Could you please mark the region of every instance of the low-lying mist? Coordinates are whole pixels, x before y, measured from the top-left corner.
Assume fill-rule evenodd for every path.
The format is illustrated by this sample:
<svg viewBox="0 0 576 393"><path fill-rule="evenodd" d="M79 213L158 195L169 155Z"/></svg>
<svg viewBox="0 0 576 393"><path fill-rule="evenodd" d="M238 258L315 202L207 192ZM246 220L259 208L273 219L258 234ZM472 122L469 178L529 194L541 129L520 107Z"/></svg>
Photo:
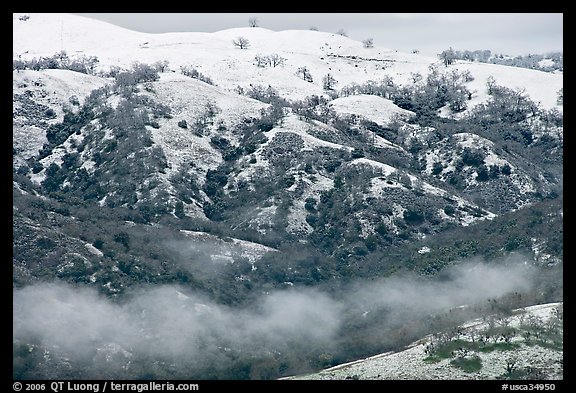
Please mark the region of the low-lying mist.
<svg viewBox="0 0 576 393"><path fill-rule="evenodd" d="M488 264L476 261L462 264L446 270L432 280L408 275L352 284L335 296L310 288L294 288L265 294L248 307L234 308L215 303L203 295L177 285L135 288L119 301L100 296L94 289L57 282L37 284L14 290L13 305L13 343L35 343L49 350L54 356L69 359L73 369L74 362L91 365L80 377L107 377L106 371L96 370L105 358L107 368L126 377L159 376L145 367L160 362L186 365L187 372L175 371L169 376L175 378L204 377L193 372L234 366L235 362L244 364L264 355L277 359L289 355L290 351L312 353L333 351L339 336L344 334L351 315L358 317L384 309L395 327L412 320L418 315L427 315L463 305L472 305L516 291L529 291L534 282L534 269L529 265L519 262ZM384 324L377 328L384 332L389 327ZM219 377L217 371L205 377ZM34 371L28 369L28 375L34 377Z"/></svg>

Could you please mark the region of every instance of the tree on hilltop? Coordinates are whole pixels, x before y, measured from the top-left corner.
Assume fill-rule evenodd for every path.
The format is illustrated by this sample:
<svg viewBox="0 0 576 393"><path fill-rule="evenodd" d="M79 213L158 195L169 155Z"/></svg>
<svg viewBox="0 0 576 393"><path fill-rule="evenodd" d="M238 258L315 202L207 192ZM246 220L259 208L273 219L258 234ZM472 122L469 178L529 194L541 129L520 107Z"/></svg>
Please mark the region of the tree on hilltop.
<svg viewBox="0 0 576 393"><path fill-rule="evenodd" d="M362 41L364 48L373 48L374 45L373 38L368 38Z"/></svg>
<svg viewBox="0 0 576 393"><path fill-rule="evenodd" d="M447 50L445 50L439 54L438 55L439 57L443 62L446 67L449 65L453 64L456 59L456 54L452 47L451 47Z"/></svg>
<svg viewBox="0 0 576 393"><path fill-rule="evenodd" d="M237 37L234 41L233 39L233 44L241 49L245 49L249 47L250 45L249 40L248 40L244 37Z"/></svg>

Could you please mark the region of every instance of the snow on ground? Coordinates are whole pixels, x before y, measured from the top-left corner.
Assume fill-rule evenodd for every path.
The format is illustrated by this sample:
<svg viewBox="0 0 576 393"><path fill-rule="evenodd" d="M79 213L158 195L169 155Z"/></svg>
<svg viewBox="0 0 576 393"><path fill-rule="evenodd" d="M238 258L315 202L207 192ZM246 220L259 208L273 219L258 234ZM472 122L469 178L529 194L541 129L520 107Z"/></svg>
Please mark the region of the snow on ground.
<svg viewBox="0 0 576 393"><path fill-rule="evenodd" d="M370 140L370 137L372 141L371 145L377 148L391 148L399 150L405 152L405 149L398 145L393 143L386 139L377 135L374 133L370 131L366 130L367 131L359 131L362 132L369 133L369 135L367 135L368 140Z"/></svg>
<svg viewBox="0 0 576 393"><path fill-rule="evenodd" d="M523 367L528 366L546 368L552 374L550 379L563 379L563 352L535 345L534 346L522 345L511 353L507 351L497 351L478 353L482 361L482 366L479 371L468 373L450 364L451 359L443 359L435 363L425 362L424 359L428 356L425 352L426 345L431 337L427 337L410 345L404 350L397 352L389 352L332 367L313 374L282 378L293 380L336 380L357 378L362 379L387 380L438 380L451 379L455 380L470 379L476 379L485 380L494 379L506 373L506 360L513 354L519 361L519 366ZM531 315L540 318L545 321L552 317L561 303L550 303L525 308L526 315ZM488 326L481 318L462 325L468 333L471 329L481 329ZM521 313L509 318L510 326L518 326ZM516 342L522 342L519 337Z"/></svg>
<svg viewBox="0 0 576 393"><path fill-rule="evenodd" d="M66 153L67 153L66 148L62 145L54 147L52 154L40 160L41 165L42 164L43 168L40 172L36 173L31 172L30 178L33 183L39 184L46 179L46 169L49 168L52 163L54 163L59 166L62 166L63 158Z"/></svg>
<svg viewBox="0 0 576 393"><path fill-rule="evenodd" d="M311 127L310 124L300 119L297 115L289 114L283 118L281 124L264 134L268 140L260 146L253 156L258 160L256 162L245 166L242 170L235 178L236 182L244 180L251 182L253 178L260 176L268 176L270 165L267 158L262 154L263 150L272 143L275 143L274 139L286 133L294 134L300 137L303 142L302 151L313 151L319 147L350 151L354 150L350 147L322 140L308 133ZM316 126L321 127L326 131L333 132L338 132L331 127L317 123Z"/></svg>
<svg viewBox="0 0 576 393"><path fill-rule="evenodd" d="M179 116L191 123L205 114L207 105L213 105L216 110L215 122L222 121L228 128L246 118L259 116L259 111L269 105L250 98L230 93L217 86L213 86L198 80L176 73L160 73L160 80L154 84L154 89L160 101L171 108L174 116Z"/></svg>
<svg viewBox="0 0 576 393"><path fill-rule="evenodd" d="M387 193L386 188L406 188L398 182L394 180L390 179L386 179L382 177L373 177L370 182L370 195L374 197L382 198L386 197Z"/></svg>
<svg viewBox="0 0 576 393"><path fill-rule="evenodd" d="M159 175L165 189L173 196L176 192L170 182L170 178L181 170L188 172L192 167L198 176L198 184L202 186L207 171L216 168L222 161L221 153L211 145L210 140L215 135L226 138L235 144L236 138L230 130L246 118L259 116L259 111L267 105L255 100L226 92L219 88L179 74L162 72L160 80L154 83L150 94L157 101L171 108L172 119L161 119L159 128L149 128L153 140L162 148L168 163L167 170ZM206 218L201 207L193 203L185 205L185 213L191 217ZM180 121L186 121L186 128L179 125ZM209 115L212 110L213 116Z"/></svg>
<svg viewBox="0 0 576 393"><path fill-rule="evenodd" d="M485 83L489 76L494 76L497 83L513 88L525 88L530 97L547 108L556 107L556 93L563 85L563 75L483 63L458 62L445 68L437 58L398 52L378 46L376 41L374 48L364 48L362 43L337 34L307 30L286 30L277 32L262 28L234 28L212 33L193 32L156 34L135 32L103 22L74 15L73 14L29 14L30 18L24 21L19 19L20 14L13 14L13 58L29 59L34 57L49 56L64 50L71 56L87 55L99 57L99 69L106 69L113 65L128 68L137 61L151 64L160 61L168 61L170 69L178 71L182 65L193 66L227 91L234 91L238 86L248 88L252 85L270 84L286 99L300 99L313 94L324 95L322 79L329 73L337 80L337 89L355 83L361 84L369 80L377 81L387 76L391 76L396 84L403 85L413 83L411 73L429 74L429 66L434 65L441 71L469 70L475 79L467 85L474 95L468 106L473 106L488 99ZM255 56L266 56L276 54L286 60L276 67L257 67ZM298 68L306 66L313 78L313 82L306 82L296 75ZM245 49L239 49L231 42L239 37L245 37L251 45Z"/></svg>
<svg viewBox="0 0 576 393"><path fill-rule="evenodd" d="M514 169L514 166L512 165L506 160L496 155L493 151L489 151L487 155L484 158L484 162L486 166L490 166L494 165L500 167L504 166L505 164L509 165L511 169Z"/></svg>
<svg viewBox="0 0 576 393"><path fill-rule="evenodd" d="M509 174L512 181L516 186L521 194L527 194L536 192L536 188L534 184L530 179L530 178L525 175L524 175L517 172Z"/></svg>
<svg viewBox="0 0 576 393"><path fill-rule="evenodd" d="M186 230L179 231L184 234L190 241L189 245L191 248L200 247L204 250L211 249L210 255L212 262L218 262L233 263L236 257L246 258L252 265L268 252L277 251L276 249L260 244L238 239L229 238L223 239L217 236L206 233ZM179 247L185 247L184 244Z"/></svg>
<svg viewBox="0 0 576 393"><path fill-rule="evenodd" d="M304 146L302 150L312 151L319 147L325 147L339 150L344 149L350 151L353 149L347 146L342 145L322 140L311 135L306 131L310 129L310 124L302 120L296 115L290 114L283 119L282 124L277 126L265 134L269 140L267 144L275 138L276 134L286 132L293 133L301 137L304 142Z"/></svg>
<svg viewBox="0 0 576 393"><path fill-rule="evenodd" d="M563 75L499 65L461 61L445 68L437 58L398 52L382 47L364 48L362 43L337 34L306 30L288 30L275 32L264 28L235 28L212 33L193 32L154 34L135 32L103 22L70 14L29 14L29 20L20 20L21 14L13 14L13 59L28 59L54 55L64 49L72 59L77 56L98 56L100 71L112 66L129 67L136 61L151 64L158 61L167 61L172 72L162 73L160 81L153 84L156 98L173 109L173 119L161 119L160 129L151 129L154 141L162 146L170 165L162 180L167 184L170 176L180 168L192 165L201 173L217 166L222 160L220 154L209 143L210 135L197 136L190 130L193 123L204 116L208 104L218 109L209 130L236 141L229 129L243 117L255 117L266 104L238 95L236 89L266 84L278 90L282 98L301 99L312 94L325 95L321 79L329 73L337 80L337 89L355 83L380 80L389 75L397 85L413 84L412 73L420 73L425 77L433 66L441 72L469 71L475 79L465 84L473 94L468 103L471 107L488 99L486 81L492 75L498 84L522 89L546 108L563 108L556 104L557 92L563 85ZM81 101L93 89L110 81L106 79L62 70L26 71L13 73L14 91L23 91L31 85L46 92L46 102L65 102L74 94ZM403 110L382 97L359 95L337 98L330 103L337 113L361 116L380 124L387 124L396 116L411 116L411 112ZM279 126L266 133L269 143L280 133L295 133L303 139L305 151L321 147L352 150L348 147L319 139L309 134L310 124L293 115L287 115ZM34 126L24 128L14 124L15 140L26 141L27 154L35 154L45 141L44 131ZM492 142L469 133L454 134L460 146L487 149L486 163L501 164L506 162L490 152ZM258 150L255 154L258 162L245 168L236 179L246 178L267 170L267 163ZM180 75L180 66L192 66L215 82L214 86ZM379 169L384 177L396 173L396 168L361 157L347 165L367 164ZM254 57L277 54L285 60L276 67L258 67ZM408 125L400 129L401 133L424 140L433 129ZM374 178L371 184L374 193L380 193L387 187L400 187L400 183ZM305 65L313 76L313 82L305 82L295 72ZM56 149L54 154L42 161L46 168L52 162L59 163L64 152ZM241 36L249 40L249 49L239 49L231 42ZM303 224L302 205L294 208L294 223ZM534 187L515 174L523 192L531 192ZM440 191L427 183L422 186L427 193L440 195ZM274 205L260 211L255 219L262 218L275 209ZM382 147L395 146L378 136L374 142ZM461 224L466 225L477 219L467 214ZM44 177L42 172L32 175L33 181L40 182ZM178 126L179 120L186 120L189 126L185 129ZM456 197L460 208L468 204ZM218 131L219 122L229 130ZM436 158L426 157L428 164Z"/></svg>
<svg viewBox="0 0 576 393"><path fill-rule="evenodd" d="M359 158L351 161L346 165L366 165L371 166L380 170L381 172L381 176L389 176L397 171L397 169L389 165L365 158Z"/></svg>
<svg viewBox="0 0 576 393"><path fill-rule="evenodd" d="M36 156L43 146L47 141L45 130L39 127L33 125L31 126L23 126L13 121L12 136L13 134L13 148L17 150L19 158L23 159L23 160ZM23 165L24 161L21 162Z"/></svg>
<svg viewBox="0 0 576 393"><path fill-rule="evenodd" d="M453 134L451 138L455 140L461 147L466 148L470 148L475 150L480 149L490 149L494 146L493 142L476 134L464 132L465 133L461 133Z"/></svg>
<svg viewBox="0 0 576 393"><path fill-rule="evenodd" d="M391 101L380 96L360 94L346 97L341 97L331 101L330 106L335 110L337 114L344 114L360 116L383 126L388 126L395 118L406 120L415 115L413 112L400 108Z"/></svg>
<svg viewBox="0 0 576 393"><path fill-rule="evenodd" d="M19 72L13 71L13 95L31 96L34 101L53 110L55 115L53 119L46 119L46 125L62 122L64 114L63 107L73 108L70 98L75 96L81 106L85 98L93 90L110 82L105 79L66 70L51 69L38 71L24 70ZM47 141L44 128L34 124L28 124L28 119L24 116L17 115L24 109L21 99L15 99L13 103L13 112L15 116L13 120L13 147L18 150L20 158L24 159L37 155Z"/></svg>
<svg viewBox="0 0 576 393"><path fill-rule="evenodd" d="M477 205L471 203L462 198L447 192L424 181L419 181L414 175L406 174L410 180L411 186L419 187L428 194L445 197L448 196L456 202L461 211L456 222L463 226L467 226L479 220L492 219L497 215L485 209L480 209L486 215L479 217L474 216L465 210L470 209L479 209ZM394 176L394 174L400 174L398 170L392 166L365 158L361 158L350 161L347 165L369 165L381 171L380 177L375 177L371 179L371 184L370 195L377 198L387 198L386 188L406 188L399 180L398 176ZM397 217L402 218L403 211L399 211Z"/></svg>
<svg viewBox="0 0 576 393"><path fill-rule="evenodd" d="M518 189L523 194L535 192L536 188L534 183L528 175L522 172L518 172L515 165L495 153L493 142L475 134L465 132L452 135L449 142L455 141L460 147L472 149L473 151L480 150L484 153L484 165L489 166L494 165L501 167L507 165L513 170L509 176L511 181ZM433 149L425 152L424 158L426 162L425 174L431 175L435 163L441 163L444 167L440 174L443 175L455 170L455 163L460 159L455 150L446 144L441 144ZM473 178L466 178L467 186L474 186L479 183Z"/></svg>
<svg viewBox="0 0 576 393"><path fill-rule="evenodd" d="M56 69L47 69L38 71L28 70L13 71L13 93L29 90L38 92L43 90L44 96L35 97L38 102L49 106L66 104L71 105L69 97L76 96L80 105L82 105L86 96L93 90L110 83L107 79L96 76L89 75L68 70Z"/></svg>
<svg viewBox="0 0 576 393"><path fill-rule="evenodd" d="M293 186L296 186L304 189L302 196L294 199L294 205L290 207L287 219L288 223L286 230L290 233L299 234L308 234L314 230L306 221L306 216L309 214L305 208L305 202L307 198L313 198L318 202L321 192L329 190L334 187L334 181L327 177L317 174L312 176L305 174L298 179Z"/></svg>
<svg viewBox="0 0 576 393"><path fill-rule="evenodd" d="M262 234L267 234L270 228L271 224L276 217L278 206L273 204L263 208L258 208L257 213L245 221L249 221L251 225L254 224L255 226L255 230Z"/></svg>
<svg viewBox="0 0 576 393"><path fill-rule="evenodd" d="M240 122L243 118L257 116L260 109L267 105L258 101L237 95L231 95L218 88L185 76L170 73L161 75L161 79L154 84L155 99L171 108L172 119L161 120L161 127L157 129L151 129L153 140L161 145L170 165L165 177L168 177L184 166L188 167L192 164L204 174L207 170L216 168L222 161L221 155L210 143L210 135L197 135L194 131L194 123L202 119L207 119L206 113L210 104L215 110L215 117L210 120L212 125L206 127L211 133L216 132L217 125L222 124L228 129ZM187 128L181 127L177 124L183 120L187 122ZM231 133L227 133L223 136L231 138Z"/></svg>
<svg viewBox="0 0 576 393"><path fill-rule="evenodd" d="M538 66L543 68L548 67L553 67L555 64L554 60L547 58L545 59L543 59L538 62Z"/></svg>
<svg viewBox="0 0 576 393"><path fill-rule="evenodd" d="M475 134L467 133L461 133L455 134L452 137L460 146L470 148L474 150L482 149L486 155L485 154L484 161L485 165L499 165L497 166L509 165L513 172L509 176L512 182L518 189L521 194L536 193L536 187L534 183L527 174L518 172L515 166L508 161L500 157L493 151L494 143L486 139ZM474 185L478 182L474 179L467 179L467 184Z"/></svg>
<svg viewBox="0 0 576 393"><path fill-rule="evenodd" d="M484 63L459 61L454 65L447 68L457 69L461 72L467 70L472 74L474 80L466 84L467 88L473 93L472 98L468 103L468 108L465 113L478 104L486 101L488 97L486 82L490 76L494 77L497 85L502 85L515 90L524 90L534 102L541 104L544 109L550 109L555 108L561 111L563 110L563 106L557 104L557 93L563 86L563 75L523 68Z"/></svg>
<svg viewBox="0 0 576 393"><path fill-rule="evenodd" d="M95 255L102 257L103 255L103 253L98 249L91 244L89 243L85 243L85 246L88 251Z"/></svg>

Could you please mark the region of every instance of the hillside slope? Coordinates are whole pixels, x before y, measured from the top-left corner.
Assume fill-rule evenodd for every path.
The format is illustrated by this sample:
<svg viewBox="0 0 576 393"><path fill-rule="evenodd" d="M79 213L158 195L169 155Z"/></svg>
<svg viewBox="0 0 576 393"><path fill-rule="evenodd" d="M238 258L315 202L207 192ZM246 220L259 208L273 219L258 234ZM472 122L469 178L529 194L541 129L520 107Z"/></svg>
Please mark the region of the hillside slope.
<svg viewBox="0 0 576 393"><path fill-rule="evenodd" d="M503 316L475 320L461 325L453 336L447 338L446 333L424 338L410 345L404 350L377 355L364 359L332 367L313 374L284 378L288 380L339 380L348 379L371 380L460 380L479 379L483 380L498 379L535 379L554 380L563 379L563 342L562 335L563 327L562 304L551 303L514 310L513 316ZM485 338L486 342L476 342Z"/></svg>

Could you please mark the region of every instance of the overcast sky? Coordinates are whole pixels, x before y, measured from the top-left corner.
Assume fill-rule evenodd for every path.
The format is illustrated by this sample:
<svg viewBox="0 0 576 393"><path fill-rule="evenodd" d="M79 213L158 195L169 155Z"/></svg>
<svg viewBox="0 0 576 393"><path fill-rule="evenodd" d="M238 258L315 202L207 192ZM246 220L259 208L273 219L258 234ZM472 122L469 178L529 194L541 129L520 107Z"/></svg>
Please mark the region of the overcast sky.
<svg viewBox="0 0 576 393"><path fill-rule="evenodd" d="M309 29L315 26L319 31L334 32L343 29L350 38L360 41L367 38L373 38L375 45L407 52L417 48L423 54L434 56L450 46L459 50L489 49L495 53L518 55L533 53L537 54L563 50L563 13L258 13L87 13L77 14L106 21L132 30L154 33L191 31L198 32L213 32L235 27L247 27L250 17L257 18L259 27L267 28L276 31L295 29Z"/></svg>

